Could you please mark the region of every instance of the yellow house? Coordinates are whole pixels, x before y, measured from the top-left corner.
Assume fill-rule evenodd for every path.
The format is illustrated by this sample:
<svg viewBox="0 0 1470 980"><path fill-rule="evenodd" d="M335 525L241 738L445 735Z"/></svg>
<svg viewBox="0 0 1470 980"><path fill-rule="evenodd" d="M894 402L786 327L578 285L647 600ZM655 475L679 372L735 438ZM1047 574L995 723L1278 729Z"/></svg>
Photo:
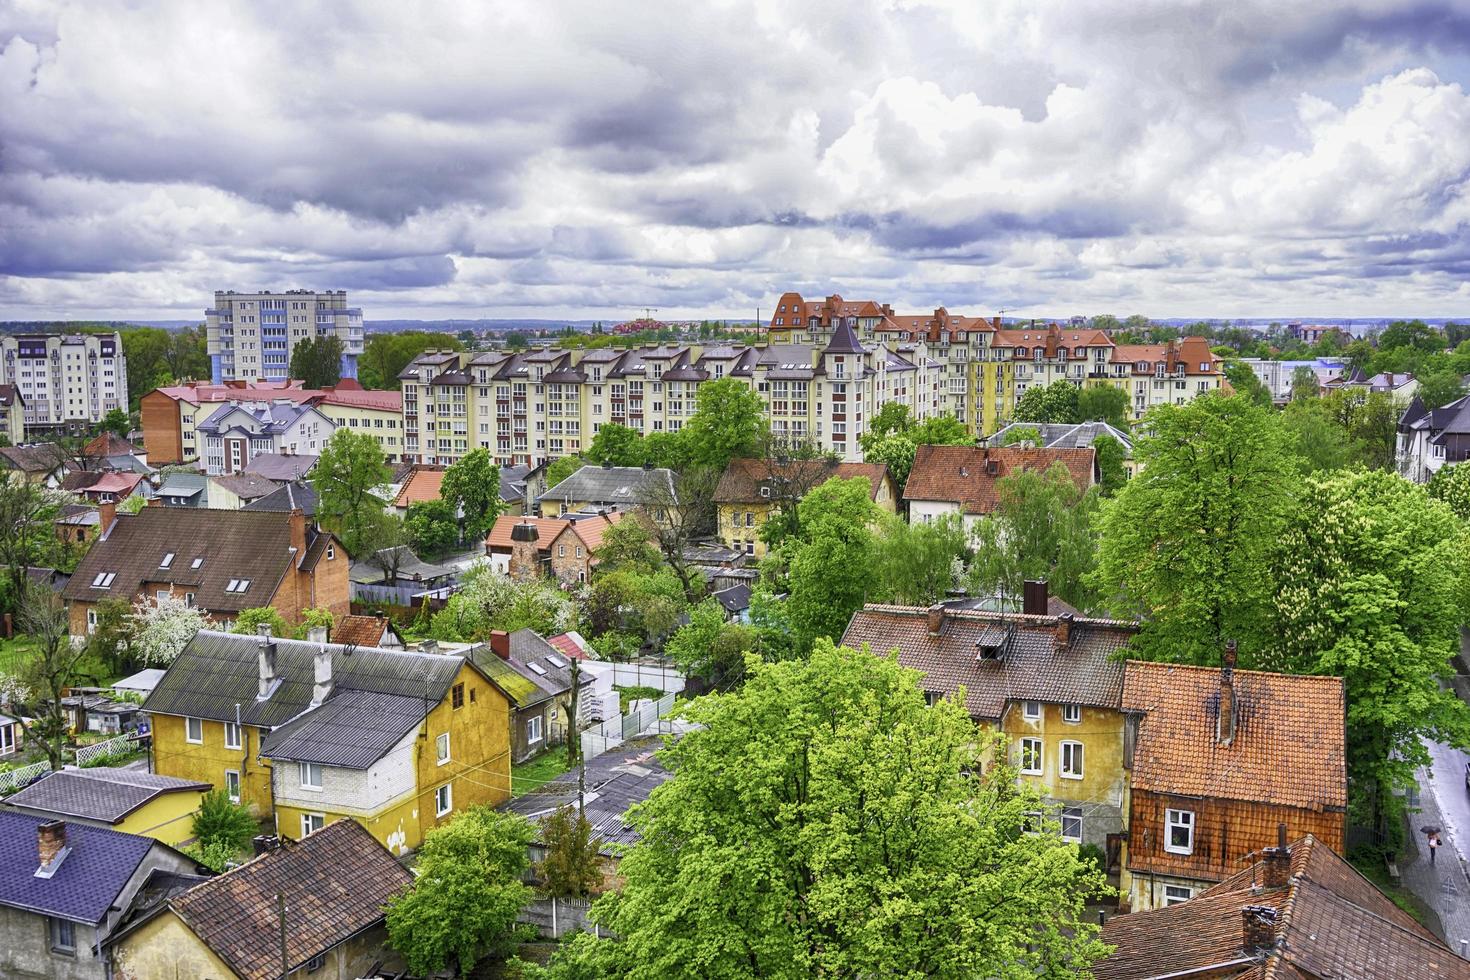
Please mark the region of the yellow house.
<svg viewBox="0 0 1470 980"><path fill-rule="evenodd" d="M545 492L539 499L540 517L555 518L570 512L622 512L642 508L657 522L662 524L669 520L669 512L677 509L677 495L673 470L659 468L600 466L586 465Z"/></svg>
<svg viewBox="0 0 1470 980"><path fill-rule="evenodd" d="M1034 786L1055 811L1063 839L1103 849L1110 867L1120 858L1128 784L1124 763L1125 716L1122 710L1123 665L1116 657L1136 632L1136 624L1063 613L1059 615L999 613L938 605L927 608L869 605L855 614L843 637L843 645L884 654L897 649L900 663L922 673L929 698L962 696L970 715L981 727L1005 733L1020 782Z"/></svg>
<svg viewBox="0 0 1470 980"><path fill-rule="evenodd" d="M141 913L106 941L113 974L119 980L157 980L188 977L216 980L276 980L280 978L348 978L365 976L375 967L401 969L401 960L386 944L383 908L390 899L412 883L412 875L354 821L338 821L301 841L276 841L252 860L219 876L202 881ZM284 902L289 920L301 926L280 932L277 909Z"/></svg>
<svg viewBox="0 0 1470 980"><path fill-rule="evenodd" d="M154 768L158 773L209 782L273 821L276 835L297 840L341 817L355 820L396 855L418 847L425 833L468 805L500 803L510 796L509 702L503 692L466 657L326 643L323 632L306 641L200 631L175 661L143 706L154 717Z"/></svg>
<svg viewBox="0 0 1470 980"><path fill-rule="evenodd" d="M10 445L14 446L24 444L24 399L18 387L13 385L0 385L0 436L4 436Z"/></svg>
<svg viewBox="0 0 1470 980"><path fill-rule="evenodd" d="M136 770L99 767L55 771L7 798L7 806L35 816L56 819L148 837L175 846L193 839L192 822L204 793L212 789L208 783L156 775Z"/></svg>
<svg viewBox="0 0 1470 980"><path fill-rule="evenodd" d="M714 498L717 508L717 534L726 546L758 558L764 557L767 547L759 533L775 510L783 506L792 506L810 490L832 479L866 478L870 483L872 500L884 512L895 513L897 496L894 482L885 465L876 463L840 463L830 459L794 460L783 463L762 459L738 458L730 462L716 487Z"/></svg>

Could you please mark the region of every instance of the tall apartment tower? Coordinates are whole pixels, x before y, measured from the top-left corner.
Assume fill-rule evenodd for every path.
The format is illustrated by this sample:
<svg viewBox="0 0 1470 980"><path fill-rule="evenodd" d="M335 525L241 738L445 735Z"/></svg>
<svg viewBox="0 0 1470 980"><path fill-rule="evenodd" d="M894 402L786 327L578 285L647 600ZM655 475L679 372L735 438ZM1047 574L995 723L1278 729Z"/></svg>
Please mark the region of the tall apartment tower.
<svg viewBox="0 0 1470 980"><path fill-rule="evenodd" d="M0 384L13 385L21 394L24 404L24 426L28 435L82 427L99 422L110 409L128 409L127 369L119 333L91 334L20 334L0 337Z"/></svg>
<svg viewBox="0 0 1470 980"><path fill-rule="evenodd" d="M216 290L213 308L206 310L207 348L211 361L211 381L216 384L228 381L287 380L292 351L297 343L318 337L339 336L343 345L341 372L343 378L356 378L358 357L363 351L364 336L361 308L348 308L345 290L318 292L291 289L282 293L241 293Z"/></svg>

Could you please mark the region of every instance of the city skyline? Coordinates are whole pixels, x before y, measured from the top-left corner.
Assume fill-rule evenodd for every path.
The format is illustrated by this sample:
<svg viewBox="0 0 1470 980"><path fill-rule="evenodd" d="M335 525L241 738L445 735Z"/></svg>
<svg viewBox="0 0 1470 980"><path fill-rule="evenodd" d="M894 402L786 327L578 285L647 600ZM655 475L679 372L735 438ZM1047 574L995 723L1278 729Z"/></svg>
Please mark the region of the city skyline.
<svg viewBox="0 0 1470 980"><path fill-rule="evenodd" d="M880 300L908 313L944 306L971 315L1056 316L1071 312L1182 318L1470 316L1470 139L1470 15L1450 3L1184 4L1105 3L1040 9L1028 4L843 4L824 10L757 3L695 9L673 5L632 18L615 8L354 5L327 10L18 2L0 12L0 319L202 319L215 289L348 289L366 319L628 319L650 306L664 320L764 314L784 291Z"/></svg>

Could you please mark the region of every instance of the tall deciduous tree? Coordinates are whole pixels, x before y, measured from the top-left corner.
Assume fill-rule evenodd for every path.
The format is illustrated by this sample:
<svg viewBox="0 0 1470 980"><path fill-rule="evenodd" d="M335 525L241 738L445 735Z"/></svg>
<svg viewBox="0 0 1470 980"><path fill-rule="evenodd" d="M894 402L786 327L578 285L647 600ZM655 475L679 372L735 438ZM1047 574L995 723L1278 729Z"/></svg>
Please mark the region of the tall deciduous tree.
<svg viewBox="0 0 1470 980"><path fill-rule="evenodd" d="M318 495L318 518L341 539L350 554L360 557L363 550L365 529L372 527L372 516L383 509L385 503L372 493L373 489L389 482L393 476L377 440L367 433L357 433L344 426L337 429L327 441L312 472L313 487Z"/></svg>
<svg viewBox="0 0 1470 980"><path fill-rule="evenodd" d="M499 471L487 448L481 447L469 452L445 471L441 487L441 497L458 516L461 542L482 540L488 534L501 510L502 504L499 493Z"/></svg>
<svg viewBox="0 0 1470 980"><path fill-rule="evenodd" d="M1271 393L1248 365L1236 360L1226 360L1223 370L1225 377L1235 391L1251 401L1264 407L1272 405L1273 399Z"/></svg>
<svg viewBox="0 0 1470 980"><path fill-rule="evenodd" d="M455 335L438 332L405 331L393 333L374 333L369 336L358 362L359 381L366 388L398 390L402 386L398 376L415 357L429 349L458 351L463 349L463 345Z"/></svg>
<svg viewBox="0 0 1470 980"><path fill-rule="evenodd" d="M609 422L601 425L585 453L587 460L596 465L606 464L614 466L639 466L645 461L646 454L641 433L627 426Z"/></svg>
<svg viewBox="0 0 1470 980"><path fill-rule="evenodd" d="M1013 420L1020 422L1051 423L1075 423L1080 421L1078 409L1079 391L1076 385L1062 378L1043 387L1029 387L1016 402Z"/></svg>
<svg viewBox="0 0 1470 980"><path fill-rule="evenodd" d="M1290 387L1290 400L1297 401L1317 397L1320 392L1320 386L1315 371L1306 366L1299 366L1293 370Z"/></svg>
<svg viewBox="0 0 1470 980"><path fill-rule="evenodd" d="M131 647L137 660L150 666L168 667L199 630L209 626L206 610L191 605L181 596L170 593L163 593L158 595L139 599L134 605L130 620L133 631Z"/></svg>
<svg viewBox="0 0 1470 980"><path fill-rule="evenodd" d="M1470 522L1470 463L1461 463L1445 466L1435 472L1426 486L1427 491L1431 497L1445 504L1463 521Z"/></svg>
<svg viewBox="0 0 1470 980"><path fill-rule="evenodd" d="M929 605L945 598L950 589L955 587L969 551L969 540L958 515L946 515L937 521L911 524L898 517L886 517L881 535L877 536L874 554L872 600L907 605Z"/></svg>
<svg viewBox="0 0 1470 980"><path fill-rule="evenodd" d="M290 364L290 377L302 380L307 389L317 389L336 384L341 378L341 360L344 347L342 339L334 335L329 335L298 341L292 349Z"/></svg>
<svg viewBox="0 0 1470 980"><path fill-rule="evenodd" d="M1287 436L1272 413L1240 396L1208 393L1183 406L1159 405L1144 420L1146 432L1134 449L1142 472L1121 489L1102 514L1099 563L1095 579L1100 603L1122 617L1144 616L1144 625L1134 647L1155 659L1204 664L1216 662L1225 639L1238 639L1244 651L1265 635L1272 593L1268 566L1272 550L1295 507L1297 468Z"/></svg>
<svg viewBox="0 0 1470 980"><path fill-rule="evenodd" d="M29 483L18 477L12 478L0 471L0 559L5 565L6 583L3 598L7 609L16 609L25 591L27 566L43 563L39 560L56 542L53 520L59 512L64 496L36 484Z"/></svg>
<svg viewBox="0 0 1470 980"><path fill-rule="evenodd" d="M664 654L669 657L688 675L696 676L721 686L739 679L744 669L744 654L757 648L756 630L742 624L727 622L724 609L715 598L707 598L690 609L688 623L680 627L664 645Z"/></svg>
<svg viewBox="0 0 1470 980"><path fill-rule="evenodd" d="M1105 496L1111 496L1117 492L1128 479L1125 448L1117 439L1108 435L1099 435L1092 441L1099 473L1098 483L1101 493Z"/></svg>
<svg viewBox="0 0 1470 980"><path fill-rule="evenodd" d="M1099 509L1101 490L1080 488L1064 465L1056 462L1047 472L1021 471L997 481L997 505L993 512L977 524L975 536L975 557L970 569L971 589L981 595L995 594L1019 601L1025 580L1046 579L1052 592L1080 609L1089 609L1095 602L1088 578L1096 563L1097 544L1093 524Z"/></svg>
<svg viewBox="0 0 1470 980"><path fill-rule="evenodd" d="M693 462L722 472L732 458L752 455L760 444L767 424L764 403L748 384L732 377L701 384L698 389L696 411L681 432L688 441Z"/></svg>
<svg viewBox="0 0 1470 980"><path fill-rule="evenodd" d="M534 837L534 828L522 817L476 805L458 814L451 822L428 832L419 853L415 884L388 904L387 921L390 944L406 958L410 971L421 976L453 966L467 974L486 955L509 951L517 916L534 894L520 879L529 866L528 847Z"/></svg>
<svg viewBox="0 0 1470 980"><path fill-rule="evenodd" d="M593 915L617 940L580 936L558 954L547 973L555 979L612 976L649 980L695 973L705 978L928 977L1084 978L1107 949L1082 915L1085 901L1101 889L1103 878L1055 833L1029 833L1028 811L1044 809L1032 792L1016 788L1014 769L1004 764L976 767L977 757L999 750L1000 737L977 729L962 707L949 699L927 707L918 676L887 657L835 647L824 640L806 661L757 664L740 692L694 701L688 714L702 726L663 751L677 778L663 785L631 817L643 836L619 864L625 887L598 900Z"/></svg>
<svg viewBox="0 0 1470 980"><path fill-rule="evenodd" d="M852 614L862 605L870 579L875 543L872 527L881 512L871 500L871 484L864 476L850 479L832 479L813 490L799 505L801 534L790 542L788 611L800 645L805 648L822 636L840 638Z"/></svg>
<svg viewBox="0 0 1470 980"><path fill-rule="evenodd" d="M1122 388L1111 385L1102 385L1084 388L1077 395L1077 412L1079 421L1103 421L1122 431L1128 431L1128 417L1129 401L1127 392Z"/></svg>
<svg viewBox="0 0 1470 980"><path fill-rule="evenodd" d="M546 893L554 897L584 898L600 892L603 881L600 841L593 834L591 825L583 812L568 803L558 808L541 823L541 835L546 855L535 867L536 874L542 879Z"/></svg>

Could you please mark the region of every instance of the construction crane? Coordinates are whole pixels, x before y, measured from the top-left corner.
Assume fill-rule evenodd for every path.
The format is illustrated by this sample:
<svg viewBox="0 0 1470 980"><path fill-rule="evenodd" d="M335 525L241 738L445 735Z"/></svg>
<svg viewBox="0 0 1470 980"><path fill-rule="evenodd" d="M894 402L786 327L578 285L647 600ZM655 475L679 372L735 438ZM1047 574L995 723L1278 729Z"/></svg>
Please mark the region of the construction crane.
<svg viewBox="0 0 1470 980"><path fill-rule="evenodd" d="M644 308L645 313L644 320L650 322L652 321L651 312L658 312L658 308Z"/></svg>

